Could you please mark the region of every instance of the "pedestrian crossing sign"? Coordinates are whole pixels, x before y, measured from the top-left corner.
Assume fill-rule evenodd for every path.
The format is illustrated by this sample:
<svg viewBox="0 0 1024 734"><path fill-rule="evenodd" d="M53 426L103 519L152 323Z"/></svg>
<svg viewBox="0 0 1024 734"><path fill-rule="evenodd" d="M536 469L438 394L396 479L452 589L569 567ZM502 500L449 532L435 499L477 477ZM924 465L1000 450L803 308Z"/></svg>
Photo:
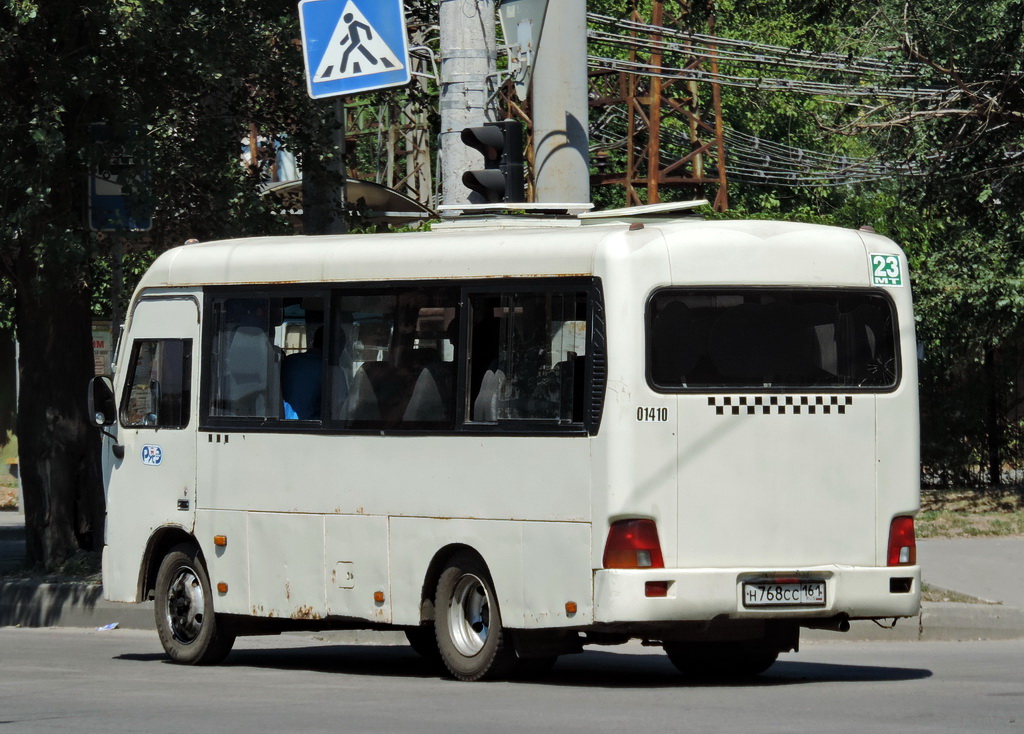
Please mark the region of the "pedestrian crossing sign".
<svg viewBox="0 0 1024 734"><path fill-rule="evenodd" d="M408 84L411 78L407 37L402 0L302 0L299 4L300 20L308 93L314 99L352 94Z"/></svg>

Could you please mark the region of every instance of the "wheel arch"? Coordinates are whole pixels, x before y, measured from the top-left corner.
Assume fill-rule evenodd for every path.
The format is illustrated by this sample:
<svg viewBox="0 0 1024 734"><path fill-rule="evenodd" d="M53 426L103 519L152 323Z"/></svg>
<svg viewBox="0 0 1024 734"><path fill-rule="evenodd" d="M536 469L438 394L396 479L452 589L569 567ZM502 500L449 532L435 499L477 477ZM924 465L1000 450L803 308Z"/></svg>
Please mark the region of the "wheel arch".
<svg viewBox="0 0 1024 734"><path fill-rule="evenodd" d="M162 560L172 548L181 544L192 544L198 551L200 560L206 565L202 550L196 538L179 526L166 526L157 529L150 537L143 560L138 583L138 600L146 600L151 599L155 591L156 579Z"/></svg>
<svg viewBox="0 0 1024 734"><path fill-rule="evenodd" d="M428 565L420 592L420 623L434 621L434 596L439 579L444 570L452 557L461 552L470 552L477 556L489 572L489 567L482 555L472 546L462 543L451 543L437 550Z"/></svg>

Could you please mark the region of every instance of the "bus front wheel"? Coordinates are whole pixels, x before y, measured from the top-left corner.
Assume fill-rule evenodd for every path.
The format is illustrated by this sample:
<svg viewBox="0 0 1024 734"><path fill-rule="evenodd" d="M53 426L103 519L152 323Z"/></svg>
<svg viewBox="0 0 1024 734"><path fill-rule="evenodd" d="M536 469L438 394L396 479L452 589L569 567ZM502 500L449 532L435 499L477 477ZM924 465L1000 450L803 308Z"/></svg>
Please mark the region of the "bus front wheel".
<svg viewBox="0 0 1024 734"><path fill-rule="evenodd" d="M234 643L234 635L227 633L218 622L213 609L213 599L208 575L197 548L186 543L172 549L162 561L157 575L155 587L155 621L161 644L168 655L174 662L193 665L218 663L226 657Z"/></svg>
<svg viewBox="0 0 1024 734"><path fill-rule="evenodd" d="M474 554L463 552L453 556L438 580L435 599L435 626L438 648L442 661L453 676L464 681L501 677L511 672L517 663L515 653L502 627L501 617L493 584L485 564Z"/></svg>

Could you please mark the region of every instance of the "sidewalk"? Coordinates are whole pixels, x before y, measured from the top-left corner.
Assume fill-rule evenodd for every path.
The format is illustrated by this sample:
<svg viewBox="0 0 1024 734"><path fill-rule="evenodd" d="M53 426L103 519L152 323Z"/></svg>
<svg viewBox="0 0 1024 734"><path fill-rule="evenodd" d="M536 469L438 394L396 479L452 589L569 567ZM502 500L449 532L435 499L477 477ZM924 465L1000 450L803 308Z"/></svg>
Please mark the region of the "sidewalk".
<svg viewBox="0 0 1024 734"><path fill-rule="evenodd" d="M894 629L884 629L871 622L855 622L849 633L803 630L802 638L811 641L874 640L926 640L1011 639L1024 638L1024 537L918 540L918 556L923 568L924 583L1000 604L925 603L919 618L901 620ZM125 628L154 629L152 602L134 605L105 602L100 585L79 583L45 584L38 581L0 578L0 626L26 626L99 627L114 623ZM16 512L0 512L0 575L22 567L25 557L24 534L24 515Z"/></svg>
<svg viewBox="0 0 1024 734"><path fill-rule="evenodd" d="M995 603L983 604L940 602L923 603L919 620L901 620L893 630L882 629L870 622L854 622L851 631L845 635L808 631L801 634L805 640L859 639L900 640L927 640L1024 639L1024 537L918 539L918 561L922 567L923 582L930 587L958 593Z"/></svg>

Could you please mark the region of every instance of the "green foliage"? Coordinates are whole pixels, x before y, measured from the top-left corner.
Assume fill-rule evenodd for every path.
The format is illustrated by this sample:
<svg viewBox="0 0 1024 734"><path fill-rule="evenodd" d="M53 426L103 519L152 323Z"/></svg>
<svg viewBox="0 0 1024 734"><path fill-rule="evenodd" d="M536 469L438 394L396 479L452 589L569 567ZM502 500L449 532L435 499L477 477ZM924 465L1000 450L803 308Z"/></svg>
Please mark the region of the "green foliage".
<svg viewBox="0 0 1024 734"><path fill-rule="evenodd" d="M872 3L745 0L718 1L716 33L808 51L844 52L898 64L914 63L915 77L898 83L927 90L915 99L903 100L882 96L847 100L761 89L723 88L724 118L729 127L763 139L805 149L880 161L900 172L891 179L843 187L730 185L731 216L770 216L857 226L868 224L899 242L907 252L913 275L919 334L926 355L921 367L923 455L927 479L942 483L981 483L1000 479L1002 469L1024 465L1019 381L1024 364L1023 226L1018 214L1024 201L1024 177L1020 176L1024 146L1024 45L1024 4L1018 0L951 4L937 0L881 0ZM765 77L808 78L805 72L765 67ZM724 73L750 73L723 61Z"/></svg>
<svg viewBox="0 0 1024 734"><path fill-rule="evenodd" d="M292 1L210 0L176 3L161 0L5 0L0 6L0 162L6 175L0 183L0 273L3 314L15 304L21 348L22 404L18 417L31 556L55 566L81 548L88 550L101 538L103 500L95 465L95 434L84 423L82 395L89 368L88 295L100 296L96 311L110 313L105 299L118 302L153 255L190 237L207 238L289 231L287 224L257 191L258 178L240 164L241 140L254 125L311 159L321 157L329 144L320 133L331 114L331 105L313 103L305 93L295 6ZM151 232L103 235L89 231L86 210L89 175L117 157L130 204L155 211ZM98 141L93 124L105 125L106 141ZM56 460L63 463L61 471L38 471Z"/></svg>

